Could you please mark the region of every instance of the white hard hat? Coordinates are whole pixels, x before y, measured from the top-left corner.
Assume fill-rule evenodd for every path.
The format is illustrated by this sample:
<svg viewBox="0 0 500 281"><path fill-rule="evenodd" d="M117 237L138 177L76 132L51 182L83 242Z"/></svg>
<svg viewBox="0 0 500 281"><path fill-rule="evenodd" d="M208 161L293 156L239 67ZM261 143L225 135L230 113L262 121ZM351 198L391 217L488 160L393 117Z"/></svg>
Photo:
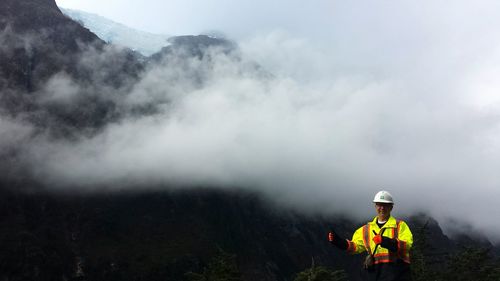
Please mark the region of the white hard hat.
<svg viewBox="0 0 500 281"><path fill-rule="evenodd" d="M381 191L379 191L375 196L373 202L376 203L387 203L394 204L392 195L388 192L383 190Z"/></svg>

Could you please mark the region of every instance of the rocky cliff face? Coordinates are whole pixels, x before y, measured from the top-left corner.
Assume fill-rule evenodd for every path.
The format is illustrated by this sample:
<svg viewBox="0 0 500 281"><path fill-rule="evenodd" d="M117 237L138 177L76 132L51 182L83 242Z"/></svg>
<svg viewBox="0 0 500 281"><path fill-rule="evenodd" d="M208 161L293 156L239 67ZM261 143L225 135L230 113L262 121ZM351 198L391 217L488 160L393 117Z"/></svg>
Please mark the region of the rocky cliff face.
<svg viewBox="0 0 500 281"><path fill-rule="evenodd" d="M52 132L59 134L68 134L77 130L98 128L106 122L117 118L114 102L107 97L102 89L107 87L119 90L130 85L142 69L141 63L135 58L134 53L128 50L115 49L107 45L91 32L61 13L54 1L44 0L23 0L19 1L7 0L0 3L0 90L0 110L12 118L20 117L37 127L50 128ZM50 96L54 86L61 87L61 81L72 87L75 93L73 103L69 104L64 102L56 101Z"/></svg>
<svg viewBox="0 0 500 281"><path fill-rule="evenodd" d="M66 71L70 73L76 73L75 65L77 64L75 55L83 51L85 45L94 44L100 48L104 44L99 38L62 14L54 1L46 0L17 1L7 0L1 2L0 17L0 26L2 41L0 72L3 78L4 87L13 88L17 90L22 89L28 92L34 91L39 83L60 71Z"/></svg>
<svg viewBox="0 0 500 281"><path fill-rule="evenodd" d="M41 31L41 30L46 28L58 30L68 25L77 28L77 24L73 22L65 17L61 17L62 14L54 0L36 0L26 1L4 0L2 3L2 9L0 13L3 17L0 21L2 29L7 25L11 25L14 30L19 33L35 30ZM88 42L97 40L96 36L87 31L86 37ZM72 39L67 39L68 43Z"/></svg>

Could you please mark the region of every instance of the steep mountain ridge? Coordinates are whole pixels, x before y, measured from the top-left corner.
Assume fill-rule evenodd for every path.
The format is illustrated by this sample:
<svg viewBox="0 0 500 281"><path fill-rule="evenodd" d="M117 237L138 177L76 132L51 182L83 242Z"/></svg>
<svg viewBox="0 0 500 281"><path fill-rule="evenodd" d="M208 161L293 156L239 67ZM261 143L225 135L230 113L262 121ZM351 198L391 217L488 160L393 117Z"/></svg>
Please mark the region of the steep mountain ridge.
<svg viewBox="0 0 500 281"><path fill-rule="evenodd" d="M2 81L15 90L23 89L28 92L34 91L38 84L60 71L71 73L77 73L75 54L82 52L86 45L92 44L97 47L102 47L104 42L91 32L62 14L54 1L46 0L19 1L11 0L7 0L0 2L0 28L3 45L0 54L0 72L6 79Z"/></svg>
<svg viewBox="0 0 500 281"><path fill-rule="evenodd" d="M2 0L2 10L0 10L2 17L0 21L0 27L5 28L6 24L11 24L16 31L17 32L23 32L27 30L36 29L40 30L44 28L58 29L65 25L75 25L74 22L64 17L60 17L62 14L55 1L51 0L36 0L28 1ZM88 42L97 39L96 37L91 34L87 34ZM33 13L34 9L38 12Z"/></svg>
<svg viewBox="0 0 500 281"><path fill-rule="evenodd" d="M228 53L237 51L237 46L232 42L226 39L216 38L205 35L199 35L195 36L191 35L187 35L183 36L177 36L171 37L168 41L171 45L163 47L163 48L149 58L150 61L161 61L165 57L171 55L180 55L188 57L197 57L201 59L204 55L207 55L207 49L212 48L218 48L224 53L228 54Z"/></svg>
<svg viewBox="0 0 500 281"><path fill-rule="evenodd" d="M115 110L116 105L110 97L112 93L106 93L103 89L114 89L120 91L134 83L143 66L134 53L125 49L118 49L108 45L91 32L60 12L55 1L39 0L25 0L17 1L8 0L0 2L0 41L2 45L0 51L0 111L14 119L22 118L23 121L42 129L48 128L55 135L63 135L74 134L78 131L86 130L90 132L117 118L120 114ZM53 87L62 87L61 92L73 100L71 104L64 102L65 97L53 99ZM74 92L74 99L69 93Z"/></svg>

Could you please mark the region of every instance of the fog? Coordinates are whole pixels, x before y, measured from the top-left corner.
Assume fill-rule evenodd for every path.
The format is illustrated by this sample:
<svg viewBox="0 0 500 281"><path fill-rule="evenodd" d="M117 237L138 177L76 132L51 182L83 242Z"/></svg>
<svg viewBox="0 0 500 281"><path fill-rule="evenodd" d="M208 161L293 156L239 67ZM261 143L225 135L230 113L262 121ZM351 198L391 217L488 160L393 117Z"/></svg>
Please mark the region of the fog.
<svg viewBox="0 0 500 281"><path fill-rule="evenodd" d="M22 119L0 117L1 150L22 149L21 162L27 163L35 176L56 189L71 187L85 190L151 188L181 188L201 186L258 191L279 203L301 209L350 215L364 219L373 213L371 201L378 190L389 189L396 201L394 215L405 215L420 211L428 212L442 222L458 219L486 232L496 242L500 236L500 226L491 223L500 213L496 203L500 197L498 171L500 160L500 81L500 39L496 34L500 22L492 3L469 5L464 2L438 3L424 1L419 4L370 5L370 12L358 12L359 5L337 4L335 23L340 25L324 32L326 37L308 36L281 29L238 38L239 56L212 50L210 62L194 59L150 66L127 93L113 91L98 84L102 82L96 78L94 88L106 90L122 111L135 105L155 104L155 113L140 116L125 114L116 122L111 122L95 134L81 136L75 139L53 138L43 133L31 133L33 128ZM80 94L88 90L62 73L48 81L39 102L70 103ZM87 58L107 56L105 52L94 56L87 54L80 63L92 66ZM192 77L202 75L202 85Z"/></svg>

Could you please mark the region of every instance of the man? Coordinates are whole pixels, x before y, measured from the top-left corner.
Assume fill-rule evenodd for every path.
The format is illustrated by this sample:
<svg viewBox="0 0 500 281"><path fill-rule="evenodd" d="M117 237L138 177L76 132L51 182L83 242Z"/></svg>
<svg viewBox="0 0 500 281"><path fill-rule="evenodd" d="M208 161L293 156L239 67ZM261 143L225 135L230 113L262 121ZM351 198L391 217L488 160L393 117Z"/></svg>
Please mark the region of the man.
<svg viewBox="0 0 500 281"><path fill-rule="evenodd" d="M356 230L351 240L344 239L337 234L332 230L328 235L329 241L338 248L353 254L358 254L366 251L368 255L365 260L364 266L367 280L386 281L406 281L411 280L409 251L413 242L413 236L407 224L403 220L398 220L391 216L391 212L393 208L394 202L391 194L386 191L380 191L375 195L374 200L377 216L370 222Z"/></svg>

